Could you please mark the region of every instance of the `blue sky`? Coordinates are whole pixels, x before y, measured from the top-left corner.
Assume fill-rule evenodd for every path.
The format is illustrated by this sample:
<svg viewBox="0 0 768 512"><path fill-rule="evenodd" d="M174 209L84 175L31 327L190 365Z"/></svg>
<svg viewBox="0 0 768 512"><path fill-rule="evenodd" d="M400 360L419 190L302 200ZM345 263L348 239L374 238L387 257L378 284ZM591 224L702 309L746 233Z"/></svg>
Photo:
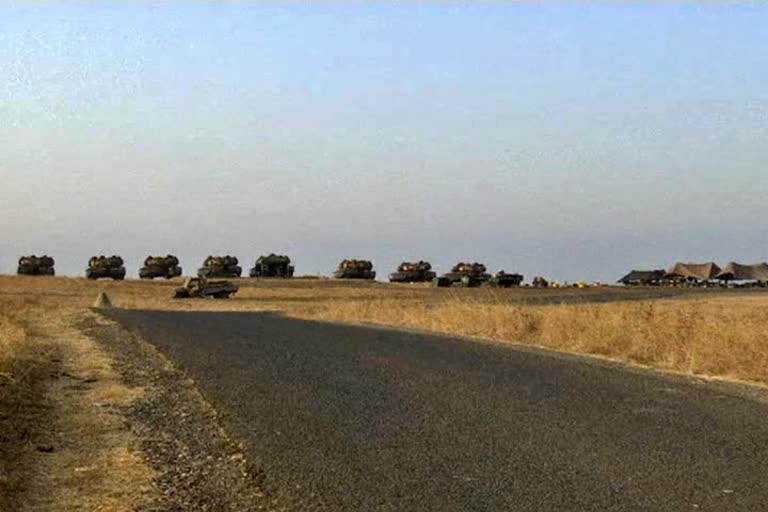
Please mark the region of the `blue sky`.
<svg viewBox="0 0 768 512"><path fill-rule="evenodd" d="M616 280L625 269L667 266L676 260L759 261L768 257L768 7L757 3L407 3L106 3L2 3L0 14L0 272L13 272L19 254L47 252L57 257L59 272L79 275L92 253L120 253L134 275L145 254L175 252L190 272L210 253L235 253L248 265L260 252L288 252L301 273L329 273L342 257L372 258L382 277L403 259L429 259L440 271L463 259L485 261L488 266L563 279Z"/></svg>

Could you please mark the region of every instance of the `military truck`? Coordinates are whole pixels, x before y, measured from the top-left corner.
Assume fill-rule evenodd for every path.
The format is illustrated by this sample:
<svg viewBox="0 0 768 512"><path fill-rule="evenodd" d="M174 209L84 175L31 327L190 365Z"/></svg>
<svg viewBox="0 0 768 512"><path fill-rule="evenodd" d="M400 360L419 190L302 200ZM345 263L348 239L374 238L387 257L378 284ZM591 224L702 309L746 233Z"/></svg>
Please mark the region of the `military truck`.
<svg viewBox="0 0 768 512"><path fill-rule="evenodd" d="M242 273L242 269L238 264L238 258L230 255L220 256L209 256L204 261L203 265L198 271L198 277L231 278L235 278L240 277Z"/></svg>
<svg viewBox="0 0 768 512"><path fill-rule="evenodd" d="M390 274L389 278L390 282L397 283L407 283L430 282L436 277L436 273L431 270L431 263L424 261L419 261L417 262L402 262L398 267L396 272Z"/></svg>
<svg viewBox="0 0 768 512"><path fill-rule="evenodd" d="M251 268L249 274L251 278L273 277L276 278L292 278L294 273L294 268L289 257L285 255L277 255L272 253L268 255L262 255L256 260L253 268Z"/></svg>
<svg viewBox="0 0 768 512"><path fill-rule="evenodd" d="M115 280L124 280L126 273L123 259L119 256L114 255L107 257L102 255L90 258L86 272L86 277L89 279L109 278Z"/></svg>
<svg viewBox="0 0 768 512"><path fill-rule="evenodd" d="M465 287L476 287L489 282L492 276L487 273L485 265L476 262L471 263L460 262L453 267L451 272L447 273L440 277L433 280L433 284L438 287L462 286Z"/></svg>
<svg viewBox="0 0 768 512"><path fill-rule="evenodd" d="M142 279L164 278L169 279L182 275L182 269L179 265L179 259L171 254L164 256L149 256L144 260L144 265L139 271L139 277Z"/></svg>
<svg viewBox="0 0 768 512"><path fill-rule="evenodd" d="M213 281L209 280L205 277L201 276L196 278L190 277L186 279L183 286L175 289L173 294L173 298L208 298L225 299L236 293L240 289L237 285L229 281Z"/></svg>
<svg viewBox="0 0 768 512"><path fill-rule="evenodd" d="M376 273L373 269L373 265L371 261L367 260L361 260L353 259L349 260L345 259L339 263L337 270L334 273L334 277L338 279L359 279L370 280L375 279Z"/></svg>
<svg viewBox="0 0 768 512"><path fill-rule="evenodd" d="M52 257L45 255L41 256L32 255L28 256L23 256L19 259L17 273L19 275L50 276L55 275L54 265L55 263Z"/></svg>
<svg viewBox="0 0 768 512"><path fill-rule="evenodd" d="M518 273L508 273L502 270L501 270L492 276L489 282L491 286L503 288L507 288L520 286L524 280L524 276Z"/></svg>

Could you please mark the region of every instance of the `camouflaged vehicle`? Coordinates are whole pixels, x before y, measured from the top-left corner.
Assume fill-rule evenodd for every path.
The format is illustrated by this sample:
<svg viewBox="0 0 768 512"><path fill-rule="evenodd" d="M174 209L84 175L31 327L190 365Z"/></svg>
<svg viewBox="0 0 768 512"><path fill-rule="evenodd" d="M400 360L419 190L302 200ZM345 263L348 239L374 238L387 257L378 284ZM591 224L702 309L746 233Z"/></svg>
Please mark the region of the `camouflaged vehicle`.
<svg viewBox="0 0 768 512"><path fill-rule="evenodd" d="M289 257L285 255L278 255L271 253L272 254L260 256L255 262L254 267L250 269L249 276L253 278L271 277L278 278L292 278L294 273L294 268Z"/></svg>
<svg viewBox="0 0 768 512"><path fill-rule="evenodd" d="M90 258L86 272L86 277L89 279L109 278L115 280L124 280L126 273L123 259L119 256L114 255L107 257L102 255Z"/></svg>
<svg viewBox="0 0 768 512"><path fill-rule="evenodd" d="M395 283L407 283L430 282L436 277L436 273L431 270L431 263L424 261L420 261L416 262L402 262L398 267L396 272L390 274L389 281Z"/></svg>
<svg viewBox="0 0 768 512"><path fill-rule="evenodd" d="M169 279L181 276L182 272L182 268L180 267L178 258L172 255L164 256L149 256L144 260L144 265L139 271L139 277L142 279L164 278Z"/></svg>
<svg viewBox="0 0 768 512"><path fill-rule="evenodd" d="M524 279L523 275L516 273L508 273L502 270L492 276L489 282L491 286L503 288L507 288L520 286Z"/></svg>
<svg viewBox="0 0 768 512"><path fill-rule="evenodd" d="M52 257L45 255L41 256L32 255L21 257L18 262L17 275L51 276L55 275L54 265L55 263Z"/></svg>
<svg viewBox="0 0 768 512"><path fill-rule="evenodd" d="M334 273L334 277L338 279L360 279L371 280L375 279L376 273L373 269L373 265L371 261L367 260L358 260L354 259L348 260L346 259L339 263L337 270Z"/></svg>
<svg viewBox="0 0 768 512"><path fill-rule="evenodd" d="M183 286L175 289L173 294L173 298L181 299L182 298L208 298L225 299L236 293L240 289L237 285L229 281L212 281L203 276L195 278L191 277L186 279Z"/></svg>
<svg viewBox="0 0 768 512"><path fill-rule="evenodd" d="M467 287L476 287L481 285L490 281L491 275L487 273L485 265L478 263L468 263L460 262L453 267L451 272L445 274L433 280L434 285L440 287L460 286Z"/></svg>
<svg viewBox="0 0 768 512"><path fill-rule="evenodd" d="M208 256L205 260L202 267L198 271L198 277L231 278L235 278L240 277L242 273L242 269L238 264L238 258L230 255L223 256Z"/></svg>

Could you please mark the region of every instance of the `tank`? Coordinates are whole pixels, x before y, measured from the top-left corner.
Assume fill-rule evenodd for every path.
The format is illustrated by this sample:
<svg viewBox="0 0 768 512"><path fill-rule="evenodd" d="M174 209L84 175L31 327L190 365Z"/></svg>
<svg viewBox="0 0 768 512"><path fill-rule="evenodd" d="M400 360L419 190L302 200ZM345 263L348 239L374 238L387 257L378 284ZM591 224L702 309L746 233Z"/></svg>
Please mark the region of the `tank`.
<svg viewBox="0 0 768 512"><path fill-rule="evenodd" d="M436 277L436 273L431 270L432 268L430 263L425 261L419 261L417 262L402 262L398 267L396 272L390 274L389 281L395 283L407 283L430 282Z"/></svg>
<svg viewBox="0 0 768 512"><path fill-rule="evenodd" d="M55 263L52 257L45 255L41 256L32 255L21 257L18 262L17 275L51 276L55 275L54 267Z"/></svg>
<svg viewBox="0 0 768 512"><path fill-rule="evenodd" d="M439 287L459 286L468 287L476 287L489 282L492 276L487 273L485 265L476 262L471 263L460 262L453 267L451 272L447 273L440 277L433 280L434 284Z"/></svg>
<svg viewBox="0 0 768 512"><path fill-rule="evenodd" d="M223 299L228 298L239 290L238 286L232 282L223 280L215 281L208 280L206 277L188 277L185 281L183 286L175 289L173 294L173 298L212 298Z"/></svg>
<svg viewBox="0 0 768 512"><path fill-rule="evenodd" d="M371 280L375 279L376 273L373 269L373 265L371 261L367 260L346 259L339 263L338 267L333 276L338 279L356 279Z"/></svg>
<svg viewBox="0 0 768 512"><path fill-rule="evenodd" d="M86 277L89 279L109 278L115 280L124 280L126 273L123 260L120 256L114 255L109 257L102 255L90 258L86 272Z"/></svg>
<svg viewBox="0 0 768 512"><path fill-rule="evenodd" d="M204 260L203 265L198 271L198 276L203 277L226 278L235 278L240 277L242 273L242 269L238 264L238 258L230 255L223 256L209 256Z"/></svg>
<svg viewBox="0 0 768 512"><path fill-rule="evenodd" d="M139 278L144 279L164 278L168 279L181 276L182 272L182 268L180 267L178 258L171 254L164 256L149 256L144 260L144 265L139 271Z"/></svg>
<svg viewBox="0 0 768 512"><path fill-rule="evenodd" d="M295 267L291 265L291 261L289 257L285 255L277 255L272 253L268 255L262 255L256 260L253 268L251 268L249 274L251 278L273 277L276 278L289 278L293 277Z"/></svg>
<svg viewBox="0 0 768 512"><path fill-rule="evenodd" d="M523 275L516 273L508 273L502 270L501 270L492 276L489 282L492 286L503 288L517 287L521 285L524 279Z"/></svg>

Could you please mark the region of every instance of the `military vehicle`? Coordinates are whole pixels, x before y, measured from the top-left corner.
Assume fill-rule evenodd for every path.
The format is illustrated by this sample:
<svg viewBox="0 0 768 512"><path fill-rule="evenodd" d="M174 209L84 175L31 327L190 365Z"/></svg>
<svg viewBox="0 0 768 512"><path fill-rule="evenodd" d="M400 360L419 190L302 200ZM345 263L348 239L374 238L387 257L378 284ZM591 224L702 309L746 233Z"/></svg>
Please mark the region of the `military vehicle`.
<svg viewBox="0 0 768 512"><path fill-rule="evenodd" d="M468 263L460 262L453 267L451 272L447 273L440 277L433 280L434 285L440 287L458 286L469 287L476 287L489 282L492 276L487 273L485 265L478 263Z"/></svg>
<svg viewBox="0 0 768 512"><path fill-rule="evenodd" d="M524 279L523 275L516 273L508 273L502 270L501 270L492 276L489 282L491 286L505 288L516 287L521 285Z"/></svg>
<svg viewBox="0 0 768 512"><path fill-rule="evenodd" d="M115 280L124 280L126 273L123 259L119 256L114 255L109 257L102 255L90 258L86 272L86 277L89 279L109 278Z"/></svg>
<svg viewBox="0 0 768 512"><path fill-rule="evenodd" d="M416 262L403 262L398 266L397 271L391 274L389 278L390 282L403 283L430 282L436 277L436 273L431 270L431 263L424 261L420 261Z"/></svg>
<svg viewBox="0 0 768 512"><path fill-rule="evenodd" d="M182 268L180 267L178 258L172 255L165 256L149 256L144 260L144 265L139 271L139 278L144 279L164 278L168 279L181 276L182 272Z"/></svg>
<svg viewBox="0 0 768 512"><path fill-rule="evenodd" d="M175 289L173 294L173 298L208 298L225 299L236 293L240 289L237 285L229 281L210 281L205 277L201 276L196 278L190 277L186 279L183 286Z"/></svg>
<svg viewBox="0 0 768 512"><path fill-rule="evenodd" d="M532 282L532 286L536 288L548 288L549 286L549 282L544 278L540 276L536 276L533 280Z"/></svg>
<svg viewBox="0 0 768 512"><path fill-rule="evenodd" d="M228 255L223 256L208 256L205 260L202 267L198 270L198 276L203 277L226 278L233 278L240 277L242 273L242 268L238 265L239 261L236 257Z"/></svg>
<svg viewBox="0 0 768 512"><path fill-rule="evenodd" d="M365 260L358 260L354 259L348 260L346 259L339 263L338 267L334 274L334 277L340 279L361 279L370 280L375 279L376 273L373 269L373 265L371 261Z"/></svg>
<svg viewBox="0 0 768 512"><path fill-rule="evenodd" d="M24 275L51 276L55 275L54 265L55 263L53 258L46 255L41 256L31 255L21 257L18 262L17 275Z"/></svg>
<svg viewBox="0 0 768 512"><path fill-rule="evenodd" d="M294 271L294 266L290 265L291 261L289 257L285 255L277 255L273 253L267 255L262 255L256 260L253 268L251 268L249 274L251 278L271 277L280 278L288 278L293 277Z"/></svg>

